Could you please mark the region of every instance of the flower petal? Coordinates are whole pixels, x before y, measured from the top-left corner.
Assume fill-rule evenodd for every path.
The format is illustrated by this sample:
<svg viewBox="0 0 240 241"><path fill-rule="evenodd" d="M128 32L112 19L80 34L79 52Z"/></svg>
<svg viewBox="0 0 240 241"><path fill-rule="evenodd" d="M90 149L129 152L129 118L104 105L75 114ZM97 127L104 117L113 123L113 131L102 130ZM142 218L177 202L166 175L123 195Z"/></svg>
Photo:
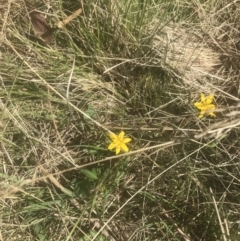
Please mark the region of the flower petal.
<svg viewBox="0 0 240 241"><path fill-rule="evenodd" d="M211 104L207 104L209 105L206 105L206 109L211 110L212 110L216 109L215 105Z"/></svg>
<svg viewBox="0 0 240 241"><path fill-rule="evenodd" d="M130 142L131 140L131 138L124 138L123 142L124 144Z"/></svg>
<svg viewBox="0 0 240 241"><path fill-rule="evenodd" d="M207 113L212 117L216 117L216 116L213 112L209 112L211 113Z"/></svg>
<svg viewBox="0 0 240 241"><path fill-rule="evenodd" d="M122 143L121 145L121 149L125 151L125 152L129 152L129 149L126 144Z"/></svg>
<svg viewBox="0 0 240 241"><path fill-rule="evenodd" d="M119 148L121 147L116 147L116 155L118 155L119 154L121 149Z"/></svg>
<svg viewBox="0 0 240 241"><path fill-rule="evenodd" d="M205 102L205 95L203 94L201 94L201 101L202 103Z"/></svg>
<svg viewBox="0 0 240 241"><path fill-rule="evenodd" d="M122 140L123 140L125 134L124 131L121 131L118 136L119 139Z"/></svg>
<svg viewBox="0 0 240 241"><path fill-rule="evenodd" d="M206 104L211 104L212 103L214 98L214 94L210 94L206 99Z"/></svg>
<svg viewBox="0 0 240 241"><path fill-rule="evenodd" d="M112 149L116 148L116 144L112 143L108 146L108 150L112 150Z"/></svg>
<svg viewBox="0 0 240 241"><path fill-rule="evenodd" d="M199 118L200 119L204 116L205 112L203 109L200 113Z"/></svg>
<svg viewBox="0 0 240 241"><path fill-rule="evenodd" d="M111 132L112 133L109 133L110 138L113 140L115 140L117 138L117 134L116 136L115 134Z"/></svg>
<svg viewBox="0 0 240 241"><path fill-rule="evenodd" d="M200 102L195 102L194 105L196 107L199 109L204 105Z"/></svg>

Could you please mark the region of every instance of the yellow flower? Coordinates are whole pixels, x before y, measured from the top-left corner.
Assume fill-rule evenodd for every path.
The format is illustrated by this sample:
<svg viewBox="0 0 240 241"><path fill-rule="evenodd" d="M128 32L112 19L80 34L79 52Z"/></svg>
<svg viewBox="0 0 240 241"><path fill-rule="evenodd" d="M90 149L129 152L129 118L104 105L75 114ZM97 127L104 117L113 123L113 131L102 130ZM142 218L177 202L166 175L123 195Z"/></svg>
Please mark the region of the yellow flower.
<svg viewBox="0 0 240 241"><path fill-rule="evenodd" d="M213 112L215 109L216 108L214 104L212 104L214 98L214 94L211 94L207 97L206 98L204 94L201 94L201 102L196 102L195 101L194 106L197 107L200 111L199 119L203 117L205 113L206 114L209 115L212 117L216 117L216 116Z"/></svg>
<svg viewBox="0 0 240 241"><path fill-rule="evenodd" d="M126 152L130 151L129 150L129 149L126 144L127 143L131 141L131 139L129 138L124 138L125 134L122 130L118 135L113 134L115 133L110 133L109 135L112 140L112 142L108 147L109 151L110 150L116 149L116 154L117 156L120 152L122 150Z"/></svg>

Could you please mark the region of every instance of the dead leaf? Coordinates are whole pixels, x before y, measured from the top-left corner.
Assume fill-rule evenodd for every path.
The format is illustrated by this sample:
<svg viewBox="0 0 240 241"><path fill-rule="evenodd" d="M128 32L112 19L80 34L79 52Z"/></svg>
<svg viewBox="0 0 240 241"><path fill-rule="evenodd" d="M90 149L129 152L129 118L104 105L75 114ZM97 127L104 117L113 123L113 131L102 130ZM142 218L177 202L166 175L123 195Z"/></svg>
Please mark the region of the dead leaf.
<svg viewBox="0 0 240 241"><path fill-rule="evenodd" d="M47 44L51 44L53 41L53 31L57 29L55 28L51 28L47 22L43 14L34 8L31 4L31 3L26 0L25 0L25 4L29 13L29 14L31 21L36 37L40 38L46 42ZM63 26L67 24L78 16L82 13L82 9L80 8L70 15L65 19L64 20L59 22L56 24L57 28L63 28Z"/></svg>
<svg viewBox="0 0 240 241"><path fill-rule="evenodd" d="M45 43L50 44L53 42L53 37L52 32L53 34L53 29L50 27L45 18L43 14L34 7L29 1L25 0L25 5L31 20L31 23L33 27L34 32L37 38L41 38Z"/></svg>
<svg viewBox="0 0 240 241"><path fill-rule="evenodd" d="M42 13L34 10L30 12L29 15L31 19L31 21L35 34L37 37L41 37L46 43L50 44L53 42L52 29L46 21L45 18Z"/></svg>

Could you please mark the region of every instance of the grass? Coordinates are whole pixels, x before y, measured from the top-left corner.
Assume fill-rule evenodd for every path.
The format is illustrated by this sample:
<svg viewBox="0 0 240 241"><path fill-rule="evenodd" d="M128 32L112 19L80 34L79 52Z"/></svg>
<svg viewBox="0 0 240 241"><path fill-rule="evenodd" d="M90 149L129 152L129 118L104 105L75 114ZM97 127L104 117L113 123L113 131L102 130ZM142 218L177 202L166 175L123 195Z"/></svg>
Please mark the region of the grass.
<svg viewBox="0 0 240 241"><path fill-rule="evenodd" d="M45 15L47 21L52 27L81 7L83 12L61 29L53 31L54 44L48 46L34 34L25 1L0 2L1 30L0 61L0 106L1 110L0 121L1 166L0 179L0 240L41 241L60 240L84 241L159 240L210 241L217 240L232 241L239 240L239 192L240 188L239 155L239 74L238 1L207 1L121 0L77 1L49 0L46 4L32 0L31 4ZM199 100L201 93L207 94L214 93L217 117L198 119L199 114L193 103ZM122 129L132 140L129 145L130 152L117 155L107 149L110 142L108 131L118 134Z"/></svg>

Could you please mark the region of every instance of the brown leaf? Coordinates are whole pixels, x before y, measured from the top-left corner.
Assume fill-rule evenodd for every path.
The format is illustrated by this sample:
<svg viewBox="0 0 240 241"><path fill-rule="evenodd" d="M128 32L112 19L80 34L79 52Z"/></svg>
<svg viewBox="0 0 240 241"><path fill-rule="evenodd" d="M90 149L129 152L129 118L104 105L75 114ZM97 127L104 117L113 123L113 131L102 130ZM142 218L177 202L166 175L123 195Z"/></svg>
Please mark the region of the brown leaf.
<svg viewBox="0 0 240 241"><path fill-rule="evenodd" d="M24 0L26 8L29 14L33 28L34 31L37 38L39 38L40 37L45 43L50 44L53 42L53 37L52 35L53 31L46 21L43 14L36 10L34 6L27 0Z"/></svg>
<svg viewBox="0 0 240 241"><path fill-rule="evenodd" d="M41 37L46 43L50 44L53 42L52 29L48 24L45 19L42 13L39 12L35 10L34 10L30 12L29 13L29 17L30 15L32 25L36 36L39 37Z"/></svg>

